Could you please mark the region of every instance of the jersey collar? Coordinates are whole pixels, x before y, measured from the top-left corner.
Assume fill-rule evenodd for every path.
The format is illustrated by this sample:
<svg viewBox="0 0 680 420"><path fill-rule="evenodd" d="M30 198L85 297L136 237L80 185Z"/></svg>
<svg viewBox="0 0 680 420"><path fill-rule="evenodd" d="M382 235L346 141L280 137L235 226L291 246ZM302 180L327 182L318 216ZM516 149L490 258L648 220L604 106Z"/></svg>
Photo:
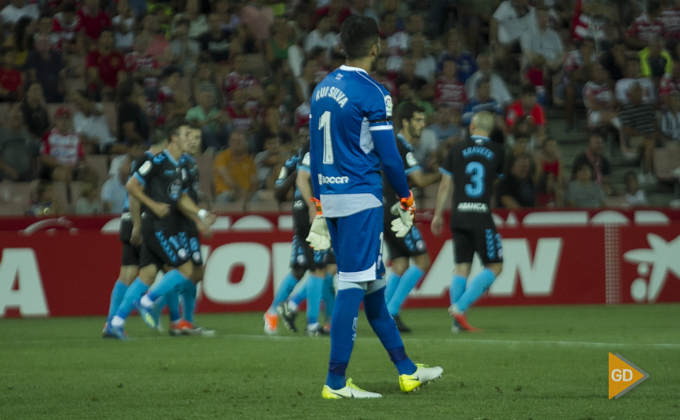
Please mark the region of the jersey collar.
<svg viewBox="0 0 680 420"><path fill-rule="evenodd" d="M170 161L170 162L174 164L174 166L178 166L178 161L169 153L167 149L166 148L163 152Z"/></svg>
<svg viewBox="0 0 680 420"><path fill-rule="evenodd" d="M471 141L481 140L485 142L490 142L490 141L489 137L477 135L471 135L470 138Z"/></svg>
<svg viewBox="0 0 680 420"><path fill-rule="evenodd" d="M412 151L412 147L410 144L400 132L396 137L400 140L407 149L407 150Z"/></svg>
<svg viewBox="0 0 680 420"><path fill-rule="evenodd" d="M368 74L364 69L356 67L344 65L341 65L339 69L340 70L345 71L349 71L362 72L366 74Z"/></svg>

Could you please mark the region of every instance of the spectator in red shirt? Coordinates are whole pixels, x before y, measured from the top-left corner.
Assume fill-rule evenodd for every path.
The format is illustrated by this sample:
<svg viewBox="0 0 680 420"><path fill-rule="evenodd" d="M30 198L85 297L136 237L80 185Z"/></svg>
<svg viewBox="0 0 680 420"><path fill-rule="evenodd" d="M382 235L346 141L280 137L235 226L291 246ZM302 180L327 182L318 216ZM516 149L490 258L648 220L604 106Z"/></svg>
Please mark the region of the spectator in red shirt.
<svg viewBox="0 0 680 420"><path fill-rule="evenodd" d="M626 33L626 41L629 47L636 50L640 50L646 47L650 40L655 36L659 36L663 37L665 34L663 22L661 19L661 13L662 11L661 2L657 0L650 0L647 5L647 12L642 14L637 18L633 22Z"/></svg>
<svg viewBox="0 0 680 420"><path fill-rule="evenodd" d="M667 105L668 98L671 93L680 91L680 61L673 61L672 73L668 73L661 77L659 84L659 95L663 103Z"/></svg>
<svg viewBox="0 0 680 420"><path fill-rule="evenodd" d="M234 130L242 131L251 134L255 126L255 122L254 113L246 105L248 99L245 91L240 89L234 90L233 99L230 105L225 109L232 123Z"/></svg>
<svg viewBox="0 0 680 420"><path fill-rule="evenodd" d="M615 96L608 82L607 74L602 65L598 63L594 63L591 69L591 80L585 86L583 92L584 103L588 113L587 120L589 129L597 129L610 126L618 130L621 128L619 119L617 117Z"/></svg>
<svg viewBox="0 0 680 420"><path fill-rule="evenodd" d="M318 8L315 12L312 18L313 25L315 26L321 16L329 16L331 19L331 30L337 33L340 33L341 27L346 18L352 15L351 9L343 3L343 0L331 0L328 5Z"/></svg>
<svg viewBox="0 0 680 420"><path fill-rule="evenodd" d="M16 54L13 48L9 47L2 47L0 50L0 58L2 67L0 67L0 102L15 102L21 100L22 94L22 75L14 66L15 56Z"/></svg>
<svg viewBox="0 0 680 420"><path fill-rule="evenodd" d="M127 73L134 75L135 78L143 80L145 89L145 94L148 98L155 99L158 91L158 78L161 74L162 70L155 58L146 52L148 45L148 39L143 37L138 37L133 41L134 51L125 55L125 68Z"/></svg>
<svg viewBox="0 0 680 420"><path fill-rule="evenodd" d="M452 109L460 111L467 100L465 89L463 84L459 82L456 76L457 72L456 61L452 58L446 58L442 64L442 75L434 82L434 99L435 105L445 104Z"/></svg>
<svg viewBox="0 0 680 420"><path fill-rule="evenodd" d="M78 169L85 155L81 140L79 135L73 132L71 121L71 113L69 109L65 107L61 107L56 111L54 120L55 124L55 128L45 134L42 139L40 161L45 168L44 177L57 181L61 181L70 182Z"/></svg>
<svg viewBox="0 0 680 420"><path fill-rule="evenodd" d="M539 147L545 139L545 132L546 120L543 108L537 102L536 91L533 85L523 85L521 89L521 95L520 99L511 104L508 108L506 116L506 124L509 133L519 118L525 117L529 125L529 134L537 139Z"/></svg>
<svg viewBox="0 0 680 420"><path fill-rule="evenodd" d="M98 48L89 52L86 61L87 77L91 92L95 92L100 96L109 95L113 94L118 84L119 80L125 76L125 67L124 58L122 54L113 48L114 42L114 34L112 28L103 28L98 41Z"/></svg>
<svg viewBox="0 0 680 420"><path fill-rule="evenodd" d="M96 40L98 39L103 29L106 28L111 27L111 19L107 12L99 8L99 0L84 0L82 8L78 11L77 15L80 21L81 27L81 31L84 35L84 40L86 44L93 45Z"/></svg>
<svg viewBox="0 0 680 420"><path fill-rule="evenodd" d="M76 13L76 8L74 3L69 1L64 3L62 11L54 15L52 22L52 28L53 36L58 38L56 49L65 53L79 53L82 49L82 39L79 35L81 28L81 22L80 18Z"/></svg>
<svg viewBox="0 0 680 420"><path fill-rule="evenodd" d="M574 118L574 110L577 99L581 99L584 85L590 78L590 68L597 60L594 41L592 38L586 38L581 41L581 46L577 49L570 52L566 55L564 67L564 72L565 76L562 83L565 87L564 96L565 101L566 131L568 132L573 130Z"/></svg>
<svg viewBox="0 0 680 420"><path fill-rule="evenodd" d="M246 71L246 59L245 54L237 53L232 57L233 71L225 76L222 87L228 103L236 90L246 90L248 99L250 99L251 95L249 89L260 85L257 79Z"/></svg>

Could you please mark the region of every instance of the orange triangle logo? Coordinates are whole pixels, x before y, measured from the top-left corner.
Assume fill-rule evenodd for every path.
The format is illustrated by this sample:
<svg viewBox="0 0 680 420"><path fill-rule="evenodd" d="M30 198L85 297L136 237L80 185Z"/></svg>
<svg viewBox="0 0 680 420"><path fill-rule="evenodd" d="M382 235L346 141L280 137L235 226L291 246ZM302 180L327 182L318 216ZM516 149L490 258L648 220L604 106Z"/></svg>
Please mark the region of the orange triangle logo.
<svg viewBox="0 0 680 420"><path fill-rule="evenodd" d="M609 399L613 398L617 399L648 378L649 374L645 372L618 354L609 353Z"/></svg>

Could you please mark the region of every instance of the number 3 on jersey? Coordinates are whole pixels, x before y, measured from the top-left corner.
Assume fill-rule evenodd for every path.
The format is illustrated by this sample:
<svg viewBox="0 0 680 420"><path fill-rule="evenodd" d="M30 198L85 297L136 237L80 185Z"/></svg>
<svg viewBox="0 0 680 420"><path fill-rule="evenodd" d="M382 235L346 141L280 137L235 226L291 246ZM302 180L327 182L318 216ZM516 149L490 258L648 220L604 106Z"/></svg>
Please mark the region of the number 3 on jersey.
<svg viewBox="0 0 680 420"><path fill-rule="evenodd" d="M483 195L485 186L484 184L485 172L485 167L481 163L477 162L471 162L467 164L465 169L465 173L470 176L470 183L465 185L465 191L467 195L471 198L477 198Z"/></svg>
<svg viewBox="0 0 680 420"><path fill-rule="evenodd" d="M323 159L322 163L330 165L334 163L334 159L333 154L331 138L331 111L325 111L322 115L319 120L319 130L323 130L324 148L323 155Z"/></svg>

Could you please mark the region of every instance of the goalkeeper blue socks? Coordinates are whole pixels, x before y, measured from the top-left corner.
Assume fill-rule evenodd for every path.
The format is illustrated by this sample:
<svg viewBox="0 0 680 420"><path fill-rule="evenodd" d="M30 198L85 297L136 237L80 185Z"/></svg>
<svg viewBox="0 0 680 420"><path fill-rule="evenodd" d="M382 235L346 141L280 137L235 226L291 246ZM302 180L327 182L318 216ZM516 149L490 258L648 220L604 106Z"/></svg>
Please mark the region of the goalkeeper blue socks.
<svg viewBox="0 0 680 420"><path fill-rule="evenodd" d="M415 286L423 275L424 271L415 265L411 265L404 273L398 283L398 285L391 298L387 302L387 307L390 315L394 316L398 315L401 307L406 298L410 292Z"/></svg>
<svg viewBox="0 0 680 420"><path fill-rule="evenodd" d="M183 298L184 306L184 319L189 322L193 324L194 320L195 305L197 290L196 286L193 282L189 282L190 284L185 285L184 289L180 292Z"/></svg>
<svg viewBox="0 0 680 420"><path fill-rule="evenodd" d="M335 305L335 298L336 300L334 285L334 275L327 273L323 283L323 287L322 298L325 304L325 312L326 316L325 319L326 323L330 322Z"/></svg>
<svg viewBox="0 0 680 420"><path fill-rule="evenodd" d="M380 340L384 347L388 352L400 375L405 374L413 374L417 368L413 362L408 357L405 352L403 343L394 321L387 309L384 296L385 288L382 288L374 292L366 295L363 300L365 312L370 325Z"/></svg>
<svg viewBox="0 0 680 420"><path fill-rule="evenodd" d="M107 318L107 323L110 322L113 317L121 304L121 303L128 288L121 280L117 280L112 290L110 302L110 306Z"/></svg>
<svg viewBox="0 0 680 420"><path fill-rule="evenodd" d="M305 285L307 292L307 298L308 302L307 307L307 324L312 325L318 323L318 318L322 296L323 288L324 278L310 274Z"/></svg>
<svg viewBox="0 0 680 420"><path fill-rule="evenodd" d="M458 301L465 291L467 282L467 278L459 275L454 275L451 281L449 292L450 294L450 299L451 305L455 304Z"/></svg>
<svg viewBox="0 0 680 420"><path fill-rule="evenodd" d="M117 327L122 326L124 321L133 309L135 305L135 302L139 300L149 288L146 284L142 282L139 276L128 288L114 317L112 320L112 326Z"/></svg>
<svg viewBox="0 0 680 420"><path fill-rule="evenodd" d="M278 290L275 295L273 302L268 311L271 315L276 313L276 306L287 299L292 291L295 287L298 281L292 274L293 273L288 273L280 285Z"/></svg>
<svg viewBox="0 0 680 420"><path fill-rule="evenodd" d="M159 298L174 289L178 291L185 287L186 283L191 283L178 269L173 269L165 274L149 291L149 293L145 296L154 303ZM148 307L144 300L142 304Z"/></svg>
<svg viewBox="0 0 680 420"><path fill-rule="evenodd" d="M472 279L469 286L465 290L461 297L457 300L456 305L461 312L465 312L473 303L479 299L482 295L491 285L496 278L494 273L490 269L486 268Z"/></svg>
<svg viewBox="0 0 680 420"><path fill-rule="evenodd" d="M385 292L385 297L387 304L391 300L399 284L401 278L402 277L391 271L387 278Z"/></svg>
<svg viewBox="0 0 680 420"><path fill-rule="evenodd" d="M331 331L331 346L329 368L326 383L331 389L341 389L346 385L345 372L349 362L356 336L356 324L358 320L358 313L360 305L365 294L365 290L358 288L351 288L338 291L336 299L336 304L332 319L333 327Z"/></svg>

